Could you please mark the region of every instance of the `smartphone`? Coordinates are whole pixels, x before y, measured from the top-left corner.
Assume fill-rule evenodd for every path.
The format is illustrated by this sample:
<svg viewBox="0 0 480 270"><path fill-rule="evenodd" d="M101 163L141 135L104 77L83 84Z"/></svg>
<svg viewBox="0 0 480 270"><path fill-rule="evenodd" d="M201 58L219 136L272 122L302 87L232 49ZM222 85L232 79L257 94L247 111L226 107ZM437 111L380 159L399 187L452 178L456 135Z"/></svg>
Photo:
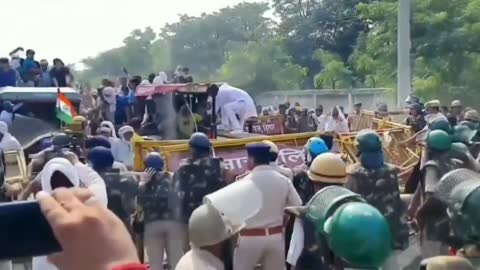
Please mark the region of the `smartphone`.
<svg viewBox="0 0 480 270"><path fill-rule="evenodd" d="M48 222L41 211L40 206L37 201L26 201L22 202L0 203L0 260L7 259L11 259L21 257L28 257L46 255L61 251L61 246L55 237L51 228Z"/></svg>

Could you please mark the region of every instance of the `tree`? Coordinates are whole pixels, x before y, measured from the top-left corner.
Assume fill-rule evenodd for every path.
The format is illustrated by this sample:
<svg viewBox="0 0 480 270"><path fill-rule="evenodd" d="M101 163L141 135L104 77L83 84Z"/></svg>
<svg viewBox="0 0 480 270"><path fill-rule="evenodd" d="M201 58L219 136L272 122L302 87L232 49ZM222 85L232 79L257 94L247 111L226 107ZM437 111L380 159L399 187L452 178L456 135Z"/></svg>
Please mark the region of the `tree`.
<svg viewBox="0 0 480 270"><path fill-rule="evenodd" d="M292 63L292 59L287 53L284 40L278 39L268 39L257 42L252 41L242 46L238 46L227 54L225 64L221 67L220 72L219 79L226 81L236 86L249 90L249 92L258 93L263 91L285 89L283 90L294 89L300 89L305 78L306 73L306 69L298 65Z"/></svg>
<svg viewBox="0 0 480 270"><path fill-rule="evenodd" d="M314 78L314 84L316 88L329 88L333 89L351 87L352 85L352 72L345 64L342 60L340 56L327 52L323 50L319 50L314 53L314 58L321 62L323 68Z"/></svg>
<svg viewBox="0 0 480 270"><path fill-rule="evenodd" d="M123 41L124 45L101 53L95 57L86 58L82 61L87 69L79 73L79 78L84 81L100 81L98 80L105 77L109 78L123 75L123 68L126 67L130 74L135 75L141 75L145 77L148 73L166 70L169 66L168 44L163 40L156 39L157 35L152 28L148 27L144 30L136 29L127 37Z"/></svg>
<svg viewBox="0 0 480 270"><path fill-rule="evenodd" d="M309 68L310 72L310 78L321 70L322 66L316 60L311 57L317 49L322 49L337 55L346 63L353 51L355 46L356 40L361 33L368 31L368 24L358 16L357 5L368 0L274 0L274 7L276 12L282 20L278 31L283 35L287 37L288 50L296 63Z"/></svg>
<svg viewBox="0 0 480 270"><path fill-rule="evenodd" d="M477 94L479 65L480 61L478 45L480 33L480 18L477 14L480 10L480 0L461 0L457 1L439 0L414 1L412 28L412 48L413 76L415 92L426 98L439 98L446 101L456 98L461 98L467 102L478 103L480 99ZM358 8L362 20L368 21L371 28L363 43L358 43L354 54L355 58L356 69L368 77L381 78L383 81L382 86L395 86L396 58L396 16L399 2L395 0L386 0L362 4ZM365 69L365 62L369 67Z"/></svg>
<svg viewBox="0 0 480 270"><path fill-rule="evenodd" d="M219 69L225 61L224 57L226 52L231 44L238 43L244 44L250 41L256 41L270 35L273 22L263 15L268 9L268 4L264 3L242 3L232 7L227 7L211 14L203 14L199 17L194 17L182 15L179 22L171 24L167 24L162 30L161 37L169 42L169 48L172 62L176 64L188 66L193 73L201 80L209 79L217 73Z"/></svg>

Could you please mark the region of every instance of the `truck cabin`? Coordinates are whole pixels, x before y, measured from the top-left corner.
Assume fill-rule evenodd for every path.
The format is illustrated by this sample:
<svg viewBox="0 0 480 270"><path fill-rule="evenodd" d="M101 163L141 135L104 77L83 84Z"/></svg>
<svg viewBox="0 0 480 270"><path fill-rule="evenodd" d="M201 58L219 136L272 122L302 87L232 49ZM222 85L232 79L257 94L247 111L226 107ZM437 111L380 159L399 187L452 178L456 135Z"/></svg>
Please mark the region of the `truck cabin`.
<svg viewBox="0 0 480 270"><path fill-rule="evenodd" d="M56 116L57 88L42 88L38 87L34 88L24 87L4 87L0 89L0 110L7 119L1 119L8 122L9 130L12 135L16 137L26 152L26 157L30 153L35 153L39 148L40 141L45 138L51 136L52 133L60 129L60 124ZM67 97L78 111L81 99L81 95L77 91L72 88L60 88L60 92L67 96ZM14 104L14 113L7 113L3 108L7 100ZM25 129L26 125L30 128Z"/></svg>
<svg viewBox="0 0 480 270"><path fill-rule="evenodd" d="M213 125L215 117L214 111L210 110L215 98L218 88L216 84L170 84L159 86L138 86L136 93L137 98L143 99L146 104L147 111L142 131L144 135L157 139L177 140L182 139L188 139L193 132L202 132L208 134L210 137L215 138L215 125Z"/></svg>

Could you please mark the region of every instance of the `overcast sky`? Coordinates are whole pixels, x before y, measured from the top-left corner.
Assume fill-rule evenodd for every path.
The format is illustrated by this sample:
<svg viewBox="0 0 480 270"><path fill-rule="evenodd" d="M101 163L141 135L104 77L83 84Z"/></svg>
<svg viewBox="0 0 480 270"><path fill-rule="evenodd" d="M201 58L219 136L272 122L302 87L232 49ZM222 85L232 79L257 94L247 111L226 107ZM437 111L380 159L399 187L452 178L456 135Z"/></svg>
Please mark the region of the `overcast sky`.
<svg viewBox="0 0 480 270"><path fill-rule="evenodd" d="M179 13L186 13L190 15L199 15L203 12L211 12L221 8L243 2L242 0L0 0L0 8L2 12L2 22L0 26L0 57L8 56L8 52L21 45L25 50L31 48L36 51L38 60L44 58L50 61L56 57L62 58L66 63L73 63L89 56L94 56L98 53L121 45L122 41L133 29L151 26L157 31L167 22L176 22ZM254 0L246 0L250 3Z"/></svg>

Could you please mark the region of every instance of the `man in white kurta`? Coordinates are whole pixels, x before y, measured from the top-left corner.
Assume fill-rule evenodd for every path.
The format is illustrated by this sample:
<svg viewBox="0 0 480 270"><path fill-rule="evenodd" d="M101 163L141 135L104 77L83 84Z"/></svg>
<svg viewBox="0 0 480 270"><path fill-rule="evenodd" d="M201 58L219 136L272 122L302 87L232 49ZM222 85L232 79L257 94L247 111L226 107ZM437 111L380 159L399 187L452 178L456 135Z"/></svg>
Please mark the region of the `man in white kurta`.
<svg viewBox="0 0 480 270"><path fill-rule="evenodd" d="M236 88L225 83L219 89L216 99L216 112L221 114L221 124L218 129L239 131L243 130L244 124L247 119L253 117L258 117L257 113L255 103L249 94L243 90Z"/></svg>
<svg viewBox="0 0 480 270"><path fill-rule="evenodd" d="M262 265L262 269L267 270L280 270L285 268L285 246L283 234L283 219L284 215L283 208L290 206L299 206L303 203L292 183L289 179L277 172L269 165L270 161L270 146L263 144L255 144L251 145L247 145L247 151L249 158L249 167L253 167L252 171L246 176L238 181L252 181L262 194L263 200L263 205L258 214L247 220L245 228L241 231L238 245L234 257L234 270L254 270L258 263Z"/></svg>
<svg viewBox="0 0 480 270"><path fill-rule="evenodd" d="M45 165L43 170L39 174L34 181L40 181L43 191L50 193L54 190L51 185L51 178L54 172L58 171L65 175L73 185L75 187L84 187L90 190L95 196L95 198L98 202L106 207L108 202L105 183L101 177L92 169L79 161L77 157L72 153L68 153L72 158L67 159L63 158L55 158L51 160ZM46 256L41 256L39 257L34 257L32 261L32 270L58 270L53 264L49 263Z"/></svg>

